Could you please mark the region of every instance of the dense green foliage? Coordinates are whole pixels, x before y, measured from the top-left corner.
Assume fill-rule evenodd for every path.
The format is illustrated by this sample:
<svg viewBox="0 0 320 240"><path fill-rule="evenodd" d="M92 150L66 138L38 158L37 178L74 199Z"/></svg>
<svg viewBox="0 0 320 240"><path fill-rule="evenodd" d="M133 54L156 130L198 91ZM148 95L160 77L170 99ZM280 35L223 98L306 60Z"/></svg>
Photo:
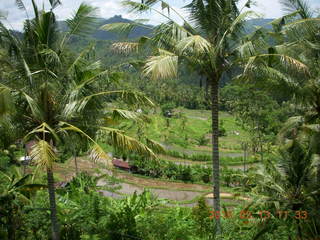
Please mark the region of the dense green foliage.
<svg viewBox="0 0 320 240"><path fill-rule="evenodd" d="M194 0L186 2L191 21L179 26L166 12L177 13L167 2L155 0L125 1L125 5L135 12L164 10L161 14L171 20L156 27L144 25L144 21L130 21L117 16L107 21L97 18L95 8L82 3L72 18L63 23L57 22L55 14L61 1L50 0L50 10L41 10L32 0L33 18L25 20L23 33L12 32L4 24L0 13L0 239L16 240L47 239L80 239L209 240L220 239L259 240L320 239L320 200L320 60L320 20L304 0L281 0L289 14L270 22L256 20L262 27L254 29L245 19L253 13L240 11L237 0ZM132 168L128 172L110 167L112 156L128 162ZM120 29L122 35L130 38L127 42L109 41L119 39L112 31ZM22 11L29 12L22 0L15 2ZM156 197L152 192L165 194L165 199ZM251 0L244 7L250 8ZM223 203L220 209L220 194Z"/></svg>

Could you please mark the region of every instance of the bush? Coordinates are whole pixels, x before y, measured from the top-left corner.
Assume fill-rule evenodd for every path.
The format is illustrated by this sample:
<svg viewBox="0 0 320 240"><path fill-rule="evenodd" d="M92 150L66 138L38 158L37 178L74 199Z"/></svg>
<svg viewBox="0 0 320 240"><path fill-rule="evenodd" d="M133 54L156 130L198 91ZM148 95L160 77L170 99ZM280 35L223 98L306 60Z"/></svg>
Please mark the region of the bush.
<svg viewBox="0 0 320 240"><path fill-rule="evenodd" d="M10 157L7 155L0 154L0 169L5 169L9 167L10 163Z"/></svg>
<svg viewBox="0 0 320 240"><path fill-rule="evenodd" d="M161 109L163 116L169 118L173 116L173 109L177 106L172 102L168 102L170 103L163 104L161 107Z"/></svg>
<svg viewBox="0 0 320 240"><path fill-rule="evenodd" d="M200 146L204 146L208 145L208 144L210 141L211 140L207 138L206 134L203 134L198 140L198 145Z"/></svg>

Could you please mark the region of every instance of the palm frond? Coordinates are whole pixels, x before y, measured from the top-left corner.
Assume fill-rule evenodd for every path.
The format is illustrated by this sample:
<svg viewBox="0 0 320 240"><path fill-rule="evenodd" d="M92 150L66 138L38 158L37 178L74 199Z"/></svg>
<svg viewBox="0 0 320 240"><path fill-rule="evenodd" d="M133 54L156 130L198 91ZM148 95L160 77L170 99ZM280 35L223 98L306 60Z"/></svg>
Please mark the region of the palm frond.
<svg viewBox="0 0 320 240"><path fill-rule="evenodd" d="M151 10L151 6L148 5L143 2L141 3L130 0L124 0L120 3L130 11L128 12L132 12L141 13L146 12Z"/></svg>
<svg viewBox="0 0 320 240"><path fill-rule="evenodd" d="M52 169L53 165L53 164L57 158L53 148L47 141L43 140L39 140L33 147L31 151L31 157L39 167L47 168L48 169Z"/></svg>
<svg viewBox="0 0 320 240"><path fill-rule="evenodd" d="M43 122L43 123L28 133L24 138L24 142L28 142L27 141L31 136L35 135L36 137L40 135L40 136L44 136L49 135L57 142L61 141L57 134L55 130L50 127L47 123Z"/></svg>
<svg viewBox="0 0 320 240"><path fill-rule="evenodd" d="M51 9L53 9L57 7L59 5L61 5L61 1L59 0L49 0L49 1L51 5Z"/></svg>
<svg viewBox="0 0 320 240"><path fill-rule="evenodd" d="M78 133L87 139L93 144L90 156L92 160L96 162L96 161L104 159L104 160L108 160L110 159L103 149L96 141L83 131L79 128L71 124L64 122L60 122L60 127L59 132L67 132L69 131Z"/></svg>
<svg viewBox="0 0 320 240"><path fill-rule="evenodd" d="M171 20L169 22L161 24L154 29L153 33L152 42L154 47L157 47L161 49L175 49L177 43L182 40L188 37L193 35L197 35L198 34L193 34L192 35L193 29L191 33L190 30L183 26L181 26L175 22Z"/></svg>
<svg viewBox="0 0 320 240"><path fill-rule="evenodd" d="M290 12L290 13L286 15L276 19L271 22L271 24L275 32L280 32L284 26L290 22L291 21L295 19L299 13L299 11L293 11L295 12Z"/></svg>
<svg viewBox="0 0 320 240"><path fill-rule="evenodd" d="M81 36L90 34L93 31L97 28L98 23L97 12L97 8L91 6L84 3L81 3L81 4L77 10L74 14L73 18L65 20L69 29L68 30L68 31L64 36L60 44L60 48L63 49L65 45L65 43L69 41L70 37L73 35L81 35Z"/></svg>
<svg viewBox="0 0 320 240"><path fill-rule="evenodd" d="M146 139L146 144L154 153L161 154L165 154L166 152L165 148L162 145L155 141L151 139L147 138Z"/></svg>
<svg viewBox="0 0 320 240"><path fill-rule="evenodd" d="M74 15L72 19L65 20L69 28L69 33L72 35L82 35L89 34L95 29L97 22L97 8L91 6L86 4L82 3L77 10Z"/></svg>
<svg viewBox="0 0 320 240"><path fill-rule="evenodd" d="M177 50L180 52L184 53L185 51L189 51L194 52L198 54L203 54L208 52L211 48L212 47L210 43L204 38L199 35L192 35L192 36L182 39L177 45Z"/></svg>
<svg viewBox="0 0 320 240"><path fill-rule="evenodd" d="M165 50L159 49L160 55L151 57L148 59L145 65L143 72L144 75L149 76L153 79L160 79L164 78L177 77L178 69L178 56L173 53L169 52Z"/></svg>
<svg viewBox="0 0 320 240"><path fill-rule="evenodd" d="M91 147L91 150L89 156L92 161L96 163L97 162L102 162L106 164L107 166L111 166L111 160L110 158L100 146L101 145L95 144Z"/></svg>
<svg viewBox="0 0 320 240"><path fill-rule="evenodd" d="M113 44L112 44L111 48L117 53L122 54L128 54L134 52L138 52L140 45L139 43L133 42L118 42Z"/></svg>
<svg viewBox="0 0 320 240"><path fill-rule="evenodd" d="M132 105L140 105L145 106L154 107L154 103L147 97L142 93L134 91L119 90L117 91L118 90L114 91L101 92L88 96L83 99L84 103L86 103L91 99L94 97L106 95L120 95L120 96L125 103Z"/></svg>
<svg viewBox="0 0 320 240"><path fill-rule="evenodd" d="M289 71L294 71L297 73L301 73L305 74L310 75L310 72L308 66L296 59L287 55L281 54L261 54L249 58L247 63L245 67L245 72L249 69L253 67L256 63L260 62L265 63L262 59L268 60L268 58L272 57L278 59L282 65L284 67Z"/></svg>
<svg viewBox="0 0 320 240"><path fill-rule="evenodd" d="M310 18L312 18L313 14L311 8L306 0L280 0L281 5L282 3L283 9L283 10L289 13L295 12L298 11L300 16L305 19Z"/></svg>
<svg viewBox="0 0 320 240"><path fill-rule="evenodd" d="M40 121L44 121L44 116L43 112L41 108L38 104L36 100L35 100L27 94L25 93L23 93L23 95L25 98L30 108L33 115L36 119Z"/></svg>
<svg viewBox="0 0 320 240"><path fill-rule="evenodd" d="M293 139L298 133L299 128L300 128L304 125L305 121L305 119L301 116L294 116L296 117L292 117L287 120L278 134L278 139L281 143L285 143L287 139Z"/></svg>
<svg viewBox="0 0 320 240"><path fill-rule="evenodd" d="M140 154L149 158L154 158L156 157L152 150L147 146L133 138L125 135L121 133L118 131L110 131L109 136L110 144L114 147L125 152L128 152Z"/></svg>
<svg viewBox="0 0 320 240"><path fill-rule="evenodd" d="M46 60L46 62L52 66L59 66L61 63L60 57L59 57L58 53L54 51L55 50L48 48L46 48L40 51L40 55L42 55Z"/></svg>
<svg viewBox="0 0 320 240"><path fill-rule="evenodd" d="M11 89L3 85L0 85L0 117L4 117L3 116L14 112L14 100L11 91Z"/></svg>
<svg viewBox="0 0 320 240"><path fill-rule="evenodd" d="M75 66L80 65L83 61L84 63L84 58L90 54L94 49L96 44L92 43L90 44L82 50L76 59L72 62L68 68L68 70L69 74L73 69L74 71Z"/></svg>
<svg viewBox="0 0 320 240"><path fill-rule="evenodd" d="M20 10L27 11L25 6L22 0L15 0L15 4L17 5Z"/></svg>
<svg viewBox="0 0 320 240"><path fill-rule="evenodd" d="M116 121L123 120L135 120L133 121L142 120L147 121L147 116L143 115L143 114L131 111L119 109L113 109L111 114L111 118Z"/></svg>

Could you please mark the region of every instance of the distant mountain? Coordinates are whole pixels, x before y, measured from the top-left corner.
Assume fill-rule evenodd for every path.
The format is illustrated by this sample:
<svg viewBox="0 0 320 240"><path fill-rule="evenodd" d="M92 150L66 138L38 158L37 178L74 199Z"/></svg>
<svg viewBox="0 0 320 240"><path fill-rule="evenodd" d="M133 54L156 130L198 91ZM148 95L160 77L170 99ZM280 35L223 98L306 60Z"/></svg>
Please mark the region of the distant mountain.
<svg viewBox="0 0 320 240"><path fill-rule="evenodd" d="M246 28L247 32L251 32L255 30L256 27L263 27L267 29L271 29L272 27L271 22L275 20L273 19L266 19L260 18L262 19L251 19L247 21L247 25Z"/></svg>
<svg viewBox="0 0 320 240"><path fill-rule="evenodd" d="M114 33L100 30L96 30L91 36L93 38L99 40L119 40L120 36ZM151 31L148 27L150 27L150 25L146 25L145 24L146 28L142 27L137 27L130 33L128 37L131 39L139 38L139 37L148 35L152 32ZM114 17L107 19L102 19L104 18L99 19L99 25L98 23L99 28L104 25L106 24L122 22L123 23L129 23L133 21L128 19L122 18L122 16L120 15L115 15ZM59 22L59 27L61 31L67 31L67 25L64 21L60 21L62 22Z"/></svg>
<svg viewBox="0 0 320 240"><path fill-rule="evenodd" d="M275 19L252 19L247 21L246 32L250 32L254 31L256 27L262 26L268 29L272 28L270 23ZM105 31L97 30L90 36L93 38L99 40L112 40L114 41L119 40L120 36L114 33ZM143 36L149 35L151 32L150 27L153 27L150 25L144 25L147 27L138 27L133 30L129 35L129 39L135 39L140 37ZM115 15L114 17L107 19L102 19L104 18L99 19L99 23L98 26L100 27L106 24L121 22L124 23L129 23L133 21L128 19L122 18L122 16L120 15ZM67 31L67 26L65 22L61 21L60 23L59 21L59 26L60 30L65 31Z"/></svg>

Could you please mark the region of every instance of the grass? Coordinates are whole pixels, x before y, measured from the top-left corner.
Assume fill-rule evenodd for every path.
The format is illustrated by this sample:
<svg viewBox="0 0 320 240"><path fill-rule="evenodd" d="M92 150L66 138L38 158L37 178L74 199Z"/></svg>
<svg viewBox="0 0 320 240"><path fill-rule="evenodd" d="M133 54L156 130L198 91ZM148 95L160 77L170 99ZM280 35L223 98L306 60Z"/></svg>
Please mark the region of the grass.
<svg viewBox="0 0 320 240"><path fill-rule="evenodd" d="M181 154L179 158L197 161L204 161L204 159L209 159L208 162L211 161L212 146L211 141L211 112L207 110L194 110L179 108L175 110L176 115L182 114L187 120L184 127L183 124L183 118L170 118L169 121L170 125L168 128L166 118L159 113L152 114L149 116L152 122L144 124L142 131L145 136L164 145L168 152L176 152ZM226 136L220 137L220 150L221 164L226 166L229 165L238 165L243 163L242 158L243 152L241 148L241 142L248 140L248 133L237 124L235 117L226 112L220 112L220 118L226 131ZM128 121L121 124L121 128L130 136L138 138L139 130L137 124ZM199 139L204 136L208 139L208 144L203 146L199 146ZM113 152L112 148L104 143L100 143L106 152ZM165 160L171 157L178 157L168 153L168 157L162 155L161 158ZM247 163L253 163L255 159L250 159Z"/></svg>
<svg viewBox="0 0 320 240"><path fill-rule="evenodd" d="M180 108L174 111L179 112L186 116L187 120L184 128L183 123L183 118L176 118L174 117L169 119L169 126L168 128L166 119L159 113L151 115L151 123L144 125L144 133L147 137L167 145L178 146L198 151L199 149L198 143L200 138L204 135L210 140L211 125L211 121L210 117L211 115L210 111L204 110L192 110ZM231 115L225 112L220 112L220 119L223 123L223 125L226 130L227 135L220 138L222 151L228 151L235 152L235 150L241 150L241 141L246 140L249 136L241 127L236 124L236 119ZM126 128L131 136L137 135L137 127L128 123ZM205 152L211 152L210 144L202 149ZM239 135L235 134L236 131Z"/></svg>

